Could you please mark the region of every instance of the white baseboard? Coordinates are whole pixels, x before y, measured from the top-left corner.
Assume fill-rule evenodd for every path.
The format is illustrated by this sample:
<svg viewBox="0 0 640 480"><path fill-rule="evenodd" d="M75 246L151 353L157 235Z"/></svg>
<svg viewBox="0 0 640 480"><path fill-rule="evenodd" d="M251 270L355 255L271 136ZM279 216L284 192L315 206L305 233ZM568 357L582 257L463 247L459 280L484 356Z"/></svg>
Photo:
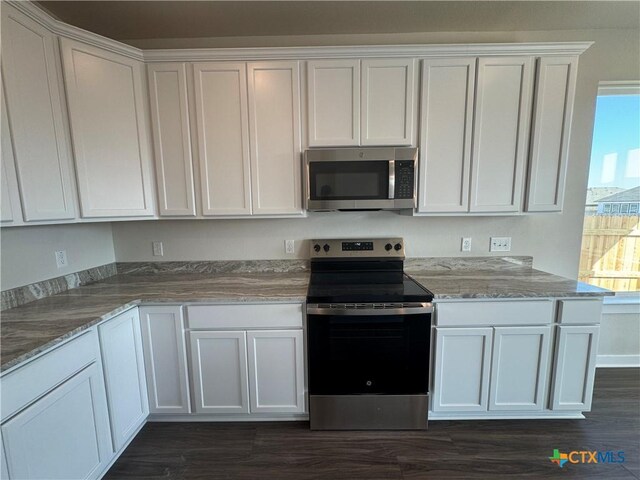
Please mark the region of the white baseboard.
<svg viewBox="0 0 640 480"><path fill-rule="evenodd" d="M608 368L631 367L640 367L640 355L598 355L596 365L597 368Z"/></svg>

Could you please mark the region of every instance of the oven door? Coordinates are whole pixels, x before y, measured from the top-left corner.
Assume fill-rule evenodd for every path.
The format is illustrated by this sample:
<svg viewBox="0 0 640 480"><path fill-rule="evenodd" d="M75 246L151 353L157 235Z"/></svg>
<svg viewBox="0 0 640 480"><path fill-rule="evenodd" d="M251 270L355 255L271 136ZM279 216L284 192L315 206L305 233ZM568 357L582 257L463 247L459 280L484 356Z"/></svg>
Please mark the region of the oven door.
<svg viewBox="0 0 640 480"><path fill-rule="evenodd" d="M420 308L378 309L374 308L344 309L318 308L309 304L307 311L308 329L309 395L412 395L428 393L429 351L431 316L431 304L421 304Z"/></svg>

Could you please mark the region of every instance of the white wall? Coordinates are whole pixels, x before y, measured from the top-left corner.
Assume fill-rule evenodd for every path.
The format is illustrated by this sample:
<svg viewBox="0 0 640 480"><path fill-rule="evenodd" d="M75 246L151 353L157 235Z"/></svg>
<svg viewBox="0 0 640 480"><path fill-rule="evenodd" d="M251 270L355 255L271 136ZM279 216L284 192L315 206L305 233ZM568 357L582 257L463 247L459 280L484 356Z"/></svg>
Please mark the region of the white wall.
<svg viewBox="0 0 640 480"><path fill-rule="evenodd" d="M18 227L3 228L0 233L1 256L0 271L0 289L5 290L113 262L115 258L111 224L106 223L86 224ZM60 250L67 250L68 267L57 269L54 252Z"/></svg>
<svg viewBox="0 0 640 480"><path fill-rule="evenodd" d="M424 33L393 35L359 35L261 38L252 40L238 39L244 45L305 45L400 43L567 41L590 40L597 42L580 59L574 118L570 148L564 213L560 214L541 214L522 217L486 217L410 218L387 212L315 214L306 219L272 220L161 221L157 222L117 223L113 228L116 256L119 261L279 258L285 258L283 243L285 239L297 240L318 237L340 237L397 235L405 237L408 256L430 256L459 255L460 236L472 236L472 255L488 255L489 235L512 236L512 254L532 255L537 268L568 277L577 277L596 94L599 80L633 80L639 77L640 39L638 30L603 30L580 31L465 33ZM164 241L165 257L151 257L152 240ZM298 244L295 257L307 257L305 244ZM234 39L224 39L225 46L233 46ZM209 45L216 45L220 39L211 39ZM180 46L189 46L186 38ZM152 48L153 40L144 45ZM202 46L202 39L195 39Z"/></svg>
<svg viewBox="0 0 640 480"><path fill-rule="evenodd" d="M623 305L627 312L608 313L611 309L616 310L616 305L605 305L603 310L598 351L598 366L640 366L640 305Z"/></svg>

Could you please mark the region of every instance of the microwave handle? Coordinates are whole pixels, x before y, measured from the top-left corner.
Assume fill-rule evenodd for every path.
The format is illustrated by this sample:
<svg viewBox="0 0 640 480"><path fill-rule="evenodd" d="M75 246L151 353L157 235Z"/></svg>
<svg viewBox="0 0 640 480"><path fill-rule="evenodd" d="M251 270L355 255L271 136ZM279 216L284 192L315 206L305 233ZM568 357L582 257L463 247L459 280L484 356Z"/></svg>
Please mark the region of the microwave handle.
<svg viewBox="0 0 640 480"><path fill-rule="evenodd" d="M395 187L395 160L389 160L389 170L388 199L394 199Z"/></svg>

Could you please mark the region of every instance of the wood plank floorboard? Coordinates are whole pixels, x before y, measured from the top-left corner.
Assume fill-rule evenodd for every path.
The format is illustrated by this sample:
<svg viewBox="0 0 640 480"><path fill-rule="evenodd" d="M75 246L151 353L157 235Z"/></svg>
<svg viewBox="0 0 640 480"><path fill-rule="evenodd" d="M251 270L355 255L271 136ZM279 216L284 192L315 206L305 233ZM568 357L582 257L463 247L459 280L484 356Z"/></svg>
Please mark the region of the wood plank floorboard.
<svg viewBox="0 0 640 480"><path fill-rule="evenodd" d="M597 369L592 409L583 420L565 420L445 421L431 422L426 432L311 432L306 422L260 423L148 423L107 473L105 479L165 479L186 480L227 479L328 480L367 479L438 479L571 478L623 480L640 479L640 369ZM555 447L564 453L574 450L625 451L625 462L621 464L567 464L561 469L547 460Z"/></svg>

